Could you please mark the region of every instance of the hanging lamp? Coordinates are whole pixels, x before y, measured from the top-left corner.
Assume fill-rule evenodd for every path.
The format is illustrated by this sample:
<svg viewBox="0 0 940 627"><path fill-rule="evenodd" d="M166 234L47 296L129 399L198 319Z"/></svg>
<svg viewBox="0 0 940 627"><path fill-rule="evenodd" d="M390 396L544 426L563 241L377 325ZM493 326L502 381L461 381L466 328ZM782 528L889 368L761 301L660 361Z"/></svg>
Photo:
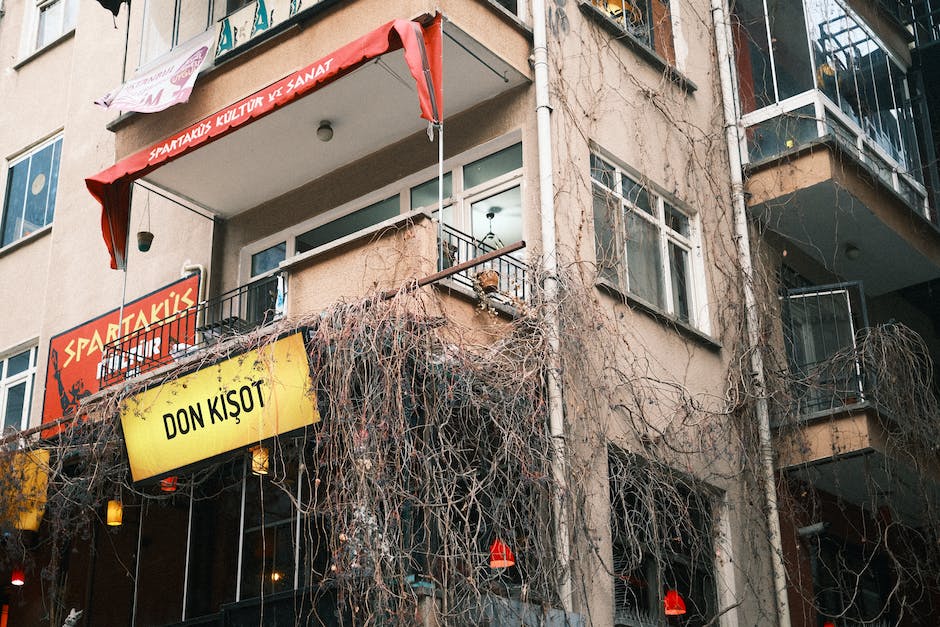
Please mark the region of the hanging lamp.
<svg viewBox="0 0 940 627"><path fill-rule="evenodd" d="M25 574L23 568L17 567L12 570L11 576L10 583L15 586L23 586L25 583Z"/></svg>
<svg viewBox="0 0 940 627"><path fill-rule="evenodd" d="M249 449L251 456L251 470L254 475L267 475L269 472L269 451L267 447L263 445L258 445Z"/></svg>
<svg viewBox="0 0 940 627"><path fill-rule="evenodd" d="M497 537L490 546L490 567L493 569L507 568L515 565L515 557L510 547Z"/></svg>
<svg viewBox="0 0 940 627"><path fill-rule="evenodd" d="M123 524L123 506L121 501L117 499L108 500L106 520L108 526L119 526Z"/></svg>
<svg viewBox="0 0 940 627"><path fill-rule="evenodd" d="M664 610L666 615L669 616L684 615L687 611L685 603L678 591L674 589L669 589L666 593L664 600Z"/></svg>

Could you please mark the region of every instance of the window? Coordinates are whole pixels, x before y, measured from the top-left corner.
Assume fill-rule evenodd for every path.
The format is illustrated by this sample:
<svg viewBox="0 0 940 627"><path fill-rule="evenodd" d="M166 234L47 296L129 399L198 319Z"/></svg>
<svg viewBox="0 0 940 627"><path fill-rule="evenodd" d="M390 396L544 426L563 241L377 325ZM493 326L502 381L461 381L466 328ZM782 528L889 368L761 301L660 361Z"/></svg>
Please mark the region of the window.
<svg viewBox="0 0 940 627"><path fill-rule="evenodd" d="M271 271L277 268L281 262L285 260L286 256L286 242L281 242L251 255L251 270L250 268L251 277L255 277Z"/></svg>
<svg viewBox="0 0 940 627"><path fill-rule="evenodd" d="M444 223L472 241L473 245L467 255L458 255L467 258L493 250L522 239L522 144L518 143L445 172L443 190ZM438 208L438 179L434 178L410 188L411 208Z"/></svg>
<svg viewBox="0 0 940 627"><path fill-rule="evenodd" d="M29 52L40 49L52 43L75 28L78 2L74 0L40 0L35 2L35 24L30 37Z"/></svg>
<svg viewBox="0 0 940 627"><path fill-rule="evenodd" d="M28 428L31 401L35 377L37 350L35 346L0 359L0 407L3 417L3 433L12 430L20 430Z"/></svg>
<svg viewBox="0 0 940 627"><path fill-rule="evenodd" d="M684 605L685 613L670 617L669 624L697 627L715 624L717 608L713 570L712 531L712 502L694 483L670 469L611 447L608 456L611 513L612 559L614 578L614 625L626 627L652 627L664 624L666 605L678 605L677 598Z"/></svg>
<svg viewBox="0 0 940 627"><path fill-rule="evenodd" d="M889 562L879 543L856 544L828 534L823 534L816 538L811 547L814 587L821 621L836 618L848 625L885 624L897 624L896 610L892 606L890 592L894 586L890 573Z"/></svg>
<svg viewBox="0 0 940 627"><path fill-rule="evenodd" d="M592 0L592 4L605 14L635 40L653 51L669 64L675 64L675 56L669 0Z"/></svg>
<svg viewBox="0 0 940 627"><path fill-rule="evenodd" d="M214 15L215 6L212 0L147 0L144 12L140 61L140 65L144 65L169 52L177 46L206 31L219 15ZM219 2L219 10L226 10L225 2Z"/></svg>
<svg viewBox="0 0 940 627"><path fill-rule="evenodd" d="M639 177L629 173L592 153L591 166L595 228L595 239L599 276L636 298L687 323L707 331L707 319L700 275L698 235L695 220L678 206L639 181Z"/></svg>
<svg viewBox="0 0 940 627"><path fill-rule="evenodd" d="M14 161L8 169L3 221L1 246L5 246L51 223L54 213L62 139L58 137L45 143Z"/></svg>
<svg viewBox="0 0 940 627"><path fill-rule="evenodd" d="M522 144L500 140L498 144L476 148L444 163L443 193L445 232L445 248L453 251L447 261L464 260L522 240ZM277 234L260 240L242 250L242 273L257 277L273 270L284 260L354 234L400 215L403 210L425 210L436 213L438 205L438 180L435 166L337 208L331 209ZM516 272L506 268L501 282L511 283L520 280Z"/></svg>
<svg viewBox="0 0 940 627"><path fill-rule="evenodd" d="M392 218L400 213L400 197L396 195L345 215L297 236L295 243L295 251L299 254L349 235L379 223L387 219Z"/></svg>

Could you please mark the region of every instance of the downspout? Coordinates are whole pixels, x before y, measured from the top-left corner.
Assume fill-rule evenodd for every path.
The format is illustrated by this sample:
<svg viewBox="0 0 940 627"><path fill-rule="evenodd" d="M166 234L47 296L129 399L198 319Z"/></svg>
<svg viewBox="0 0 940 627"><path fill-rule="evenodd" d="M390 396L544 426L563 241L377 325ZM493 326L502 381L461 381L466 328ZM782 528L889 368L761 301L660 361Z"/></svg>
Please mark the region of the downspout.
<svg viewBox="0 0 940 627"><path fill-rule="evenodd" d="M551 132L551 108L549 102L548 56L547 50L546 7L544 0L532 0L534 70L536 102L539 178L539 205L541 221L541 237L544 277L544 298L548 365L546 376L550 434L553 442L552 473L558 489L553 501L557 535L556 558L562 570L558 593L565 612L572 612L569 530L568 514L566 502L568 493L566 475L567 458L565 437L560 354L560 328L558 312L559 297L553 174Z"/></svg>
<svg viewBox="0 0 940 627"><path fill-rule="evenodd" d="M758 320L745 200L742 163L740 152L740 135L737 123L736 102L732 71L733 60L729 46L728 25L724 9L724 0L712 0L712 12L715 32L722 102L729 160L732 190L734 233L742 276L745 304L745 319L752 380L756 390L756 411L758 422L761 472L763 481L776 608L780 627L790 627L790 614L787 593L786 571L784 563L774 471L774 459L764 367L761 350Z"/></svg>

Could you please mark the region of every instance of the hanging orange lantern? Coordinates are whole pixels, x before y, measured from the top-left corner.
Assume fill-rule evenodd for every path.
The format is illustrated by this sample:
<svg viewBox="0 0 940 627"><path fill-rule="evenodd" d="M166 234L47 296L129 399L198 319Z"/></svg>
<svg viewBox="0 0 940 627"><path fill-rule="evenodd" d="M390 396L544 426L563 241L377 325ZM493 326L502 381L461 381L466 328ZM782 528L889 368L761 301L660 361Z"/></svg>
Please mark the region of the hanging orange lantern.
<svg viewBox="0 0 940 627"><path fill-rule="evenodd" d="M108 501L106 520L108 526L120 526L123 522L123 506L120 500L113 499Z"/></svg>

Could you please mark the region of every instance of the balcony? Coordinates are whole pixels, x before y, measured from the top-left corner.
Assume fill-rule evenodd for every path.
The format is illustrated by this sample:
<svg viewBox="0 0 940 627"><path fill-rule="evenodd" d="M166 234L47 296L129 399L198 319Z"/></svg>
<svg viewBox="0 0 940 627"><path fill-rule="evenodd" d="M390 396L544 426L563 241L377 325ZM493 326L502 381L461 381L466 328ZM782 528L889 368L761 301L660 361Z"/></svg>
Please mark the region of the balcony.
<svg viewBox="0 0 940 627"><path fill-rule="evenodd" d="M259 327L270 325L281 318L285 312L287 275L278 273L227 292L123 336L105 345L102 352L102 365L99 371L99 383L102 388L175 362L227 339L248 333Z"/></svg>
<svg viewBox="0 0 940 627"><path fill-rule="evenodd" d="M928 379L905 380L909 374L893 367L893 351L903 350L913 339L892 325L869 327L863 285L853 282L791 290L783 297L784 332L789 369L790 399L788 416L776 424L777 465L786 474L861 507L870 506L871 494L883 494L901 519L915 527L924 523L925 499L940 500L940 466L928 456L917 449L929 445L916 425L927 418L916 413L930 404L907 403L911 396L932 394ZM925 355L910 354L917 364Z"/></svg>
<svg viewBox="0 0 940 627"><path fill-rule="evenodd" d="M790 157L808 146L830 143L832 149L849 158L880 184L899 198L913 211L925 219L935 223L938 217L931 213L917 160L916 143L911 135L912 152L903 151L880 130L873 128L866 132L855 120L843 111L822 91L814 90L789 99L778 106L770 107L742 117L742 123L745 127L745 144L743 153L752 170L758 170L784 156Z"/></svg>
<svg viewBox="0 0 940 627"><path fill-rule="evenodd" d="M449 226L441 226L442 239L437 239L438 223L427 214L419 210L383 222L285 260L277 272L251 282L118 338L104 346L99 378L101 388L153 371L281 320L285 315L320 311L338 301L363 297L376 292L387 298L402 290L434 283L456 298L450 300L455 307L479 299L508 315L513 315L532 297L528 267L515 256L525 245L524 241L498 249Z"/></svg>
<svg viewBox="0 0 940 627"><path fill-rule="evenodd" d="M790 373L793 414L800 416L808 416L866 402L865 379L856 339L868 326L863 287L859 282L790 290L783 300L785 337Z"/></svg>

